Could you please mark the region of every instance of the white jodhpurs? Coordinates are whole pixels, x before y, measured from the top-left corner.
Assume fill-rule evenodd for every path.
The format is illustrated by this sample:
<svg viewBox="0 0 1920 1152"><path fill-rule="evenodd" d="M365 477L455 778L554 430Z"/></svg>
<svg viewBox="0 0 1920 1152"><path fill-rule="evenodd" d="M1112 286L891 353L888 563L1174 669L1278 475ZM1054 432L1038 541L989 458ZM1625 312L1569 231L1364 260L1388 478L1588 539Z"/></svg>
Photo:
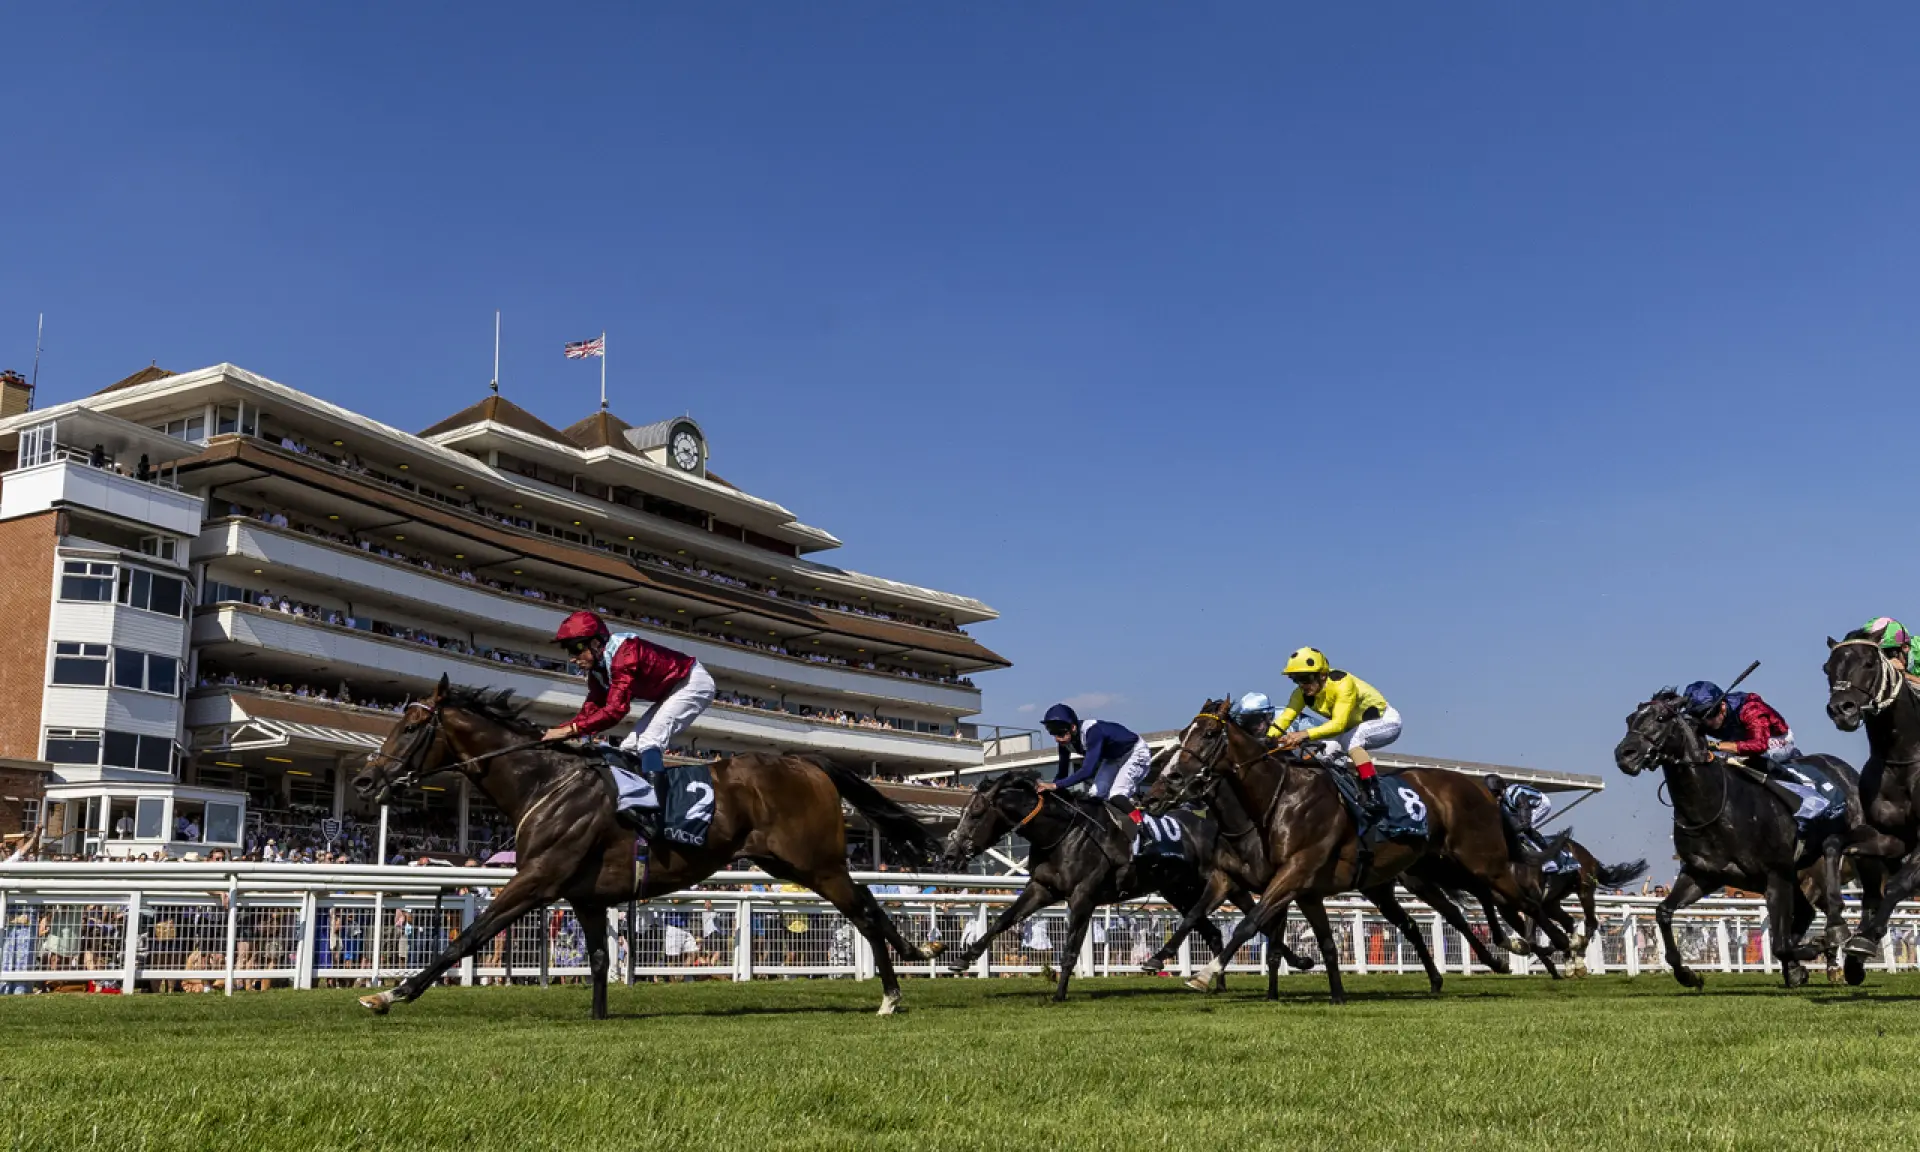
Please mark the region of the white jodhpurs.
<svg viewBox="0 0 1920 1152"><path fill-rule="evenodd" d="M1364 720L1354 727L1327 739L1324 743L1331 748L1344 752L1350 752L1355 746L1369 750L1383 748L1395 742L1402 733L1402 720L1397 710L1389 706L1381 716L1372 720Z"/></svg>
<svg viewBox="0 0 1920 1152"><path fill-rule="evenodd" d="M673 738L690 726L712 703L716 689L714 680L701 663L695 662L683 683L665 698L652 704L619 747L634 754L649 748L668 749Z"/></svg>
<svg viewBox="0 0 1920 1152"><path fill-rule="evenodd" d="M1093 780L1093 796L1103 799L1119 796L1132 797L1145 779L1151 765L1152 752L1145 738L1140 738L1124 759L1104 761Z"/></svg>

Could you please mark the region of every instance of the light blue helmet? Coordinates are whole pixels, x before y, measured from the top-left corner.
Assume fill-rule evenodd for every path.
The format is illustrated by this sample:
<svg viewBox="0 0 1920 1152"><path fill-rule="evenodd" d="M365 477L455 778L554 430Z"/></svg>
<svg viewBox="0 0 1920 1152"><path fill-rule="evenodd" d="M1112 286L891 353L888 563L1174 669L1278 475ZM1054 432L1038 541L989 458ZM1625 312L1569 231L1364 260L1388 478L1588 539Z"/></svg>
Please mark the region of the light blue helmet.
<svg viewBox="0 0 1920 1152"><path fill-rule="evenodd" d="M1264 692L1248 692L1234 705L1230 713L1232 719L1242 727L1259 735L1264 735L1276 712L1275 706Z"/></svg>

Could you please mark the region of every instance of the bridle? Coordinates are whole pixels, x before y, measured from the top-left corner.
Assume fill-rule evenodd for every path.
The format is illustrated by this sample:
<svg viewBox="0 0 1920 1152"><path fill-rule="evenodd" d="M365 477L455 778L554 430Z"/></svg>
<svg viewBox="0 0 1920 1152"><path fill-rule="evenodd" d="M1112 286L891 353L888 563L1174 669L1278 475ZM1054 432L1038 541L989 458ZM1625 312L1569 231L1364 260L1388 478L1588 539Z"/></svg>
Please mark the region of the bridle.
<svg viewBox="0 0 1920 1152"><path fill-rule="evenodd" d="M1894 660L1883 655L1876 641L1863 638L1854 638L1836 642L1834 649L1851 646L1862 646L1872 648L1877 658L1875 662L1878 682L1867 694L1869 700L1860 708L1864 715L1876 715L1895 704L1906 687L1906 679ZM1830 692L1852 691L1855 687L1850 681L1831 679Z"/></svg>
<svg viewBox="0 0 1920 1152"><path fill-rule="evenodd" d="M1662 780L1656 791L1656 800L1674 811L1674 826L1676 830L1689 833L1701 831L1718 823L1724 815L1730 798L1731 786L1728 769L1723 767L1721 777L1721 795L1713 816L1698 824L1689 824L1680 819L1677 807L1660 793L1668 789L1666 780ZM1663 754L1659 745L1648 739L1647 768L1662 768L1673 763L1683 763L1695 768L1713 764L1714 758L1710 751L1703 760L1675 761ZM1659 718L1664 725L1690 723L1690 717L1669 705L1667 714ZM1637 717L1644 709L1661 707L1659 702L1650 700L1635 711ZM1644 735L1635 730L1634 734L1646 739Z"/></svg>
<svg viewBox="0 0 1920 1152"><path fill-rule="evenodd" d="M378 749L368 753L367 760L370 767L388 763L400 766L383 785L384 790L411 786L429 772L426 766L427 752L444 727L442 702L413 701L402 712L418 707L428 709L428 720L418 727L403 753L392 755ZM544 738L509 746L440 766L433 771L459 771L476 764L543 746L548 743Z"/></svg>
<svg viewBox="0 0 1920 1152"><path fill-rule="evenodd" d="M1169 805L1211 797L1221 785L1220 760L1231 747L1230 720L1210 711L1203 711L1195 716L1184 731L1175 756L1167 762L1162 774L1172 772L1180 756L1189 756L1200 764L1199 771L1184 775L1174 774L1180 786L1179 794L1169 797ZM1220 824L1220 833L1235 840L1255 831L1269 823L1286 789L1287 778L1284 771L1287 761L1277 760L1284 769L1265 810L1257 822L1249 814L1247 827L1233 831ZM1194 725L1204 720L1211 721L1218 727L1200 752L1189 752L1184 744ZM1262 761L1276 759L1280 750L1266 749L1258 759L1231 766L1237 769L1252 768ZM1214 814L1217 822L1220 818L1216 809Z"/></svg>

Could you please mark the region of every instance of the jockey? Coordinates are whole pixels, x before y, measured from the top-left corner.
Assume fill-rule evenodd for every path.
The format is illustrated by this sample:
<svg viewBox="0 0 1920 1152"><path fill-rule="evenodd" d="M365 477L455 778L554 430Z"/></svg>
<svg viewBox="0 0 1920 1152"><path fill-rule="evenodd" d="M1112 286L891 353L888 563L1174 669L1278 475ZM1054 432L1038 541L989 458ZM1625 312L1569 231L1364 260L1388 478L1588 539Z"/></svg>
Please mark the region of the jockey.
<svg viewBox="0 0 1920 1152"><path fill-rule="evenodd" d="M1091 793L1122 808L1132 808L1132 795L1145 779L1151 764L1151 749L1146 741L1127 728L1111 722L1094 720L1083 723L1071 707L1063 703L1054 705L1046 714L1042 724L1059 745L1058 768L1054 782L1038 784L1042 791L1069 787L1092 779ZM1080 769L1070 773L1071 756L1077 753L1084 757Z"/></svg>
<svg viewBox="0 0 1920 1152"><path fill-rule="evenodd" d="M1711 750L1724 754L1745 756L1750 764L1764 768L1769 775L1796 783L1806 783L1798 774L1783 766L1800 757L1792 732L1784 717L1755 693L1736 692L1722 696L1721 690L1711 682L1697 681L1687 686L1683 693L1688 703L1689 712L1700 720L1702 734Z"/></svg>
<svg viewBox="0 0 1920 1152"><path fill-rule="evenodd" d="M1374 687L1347 672L1331 669L1324 654L1315 648L1301 648L1292 654L1284 671L1297 685L1285 709L1280 712L1268 734L1283 749L1293 749L1309 741L1318 741L1350 755L1362 788L1363 802L1372 816L1385 814L1370 750L1388 746L1398 739L1402 730L1401 716ZM1325 722L1303 731L1290 730L1298 716L1308 708L1328 718Z"/></svg>
<svg viewBox="0 0 1920 1152"><path fill-rule="evenodd" d="M1913 636L1899 621L1886 617L1878 617L1865 624L1861 631L1878 645L1882 652L1899 663L1908 677L1920 680L1920 637Z"/></svg>
<svg viewBox="0 0 1920 1152"><path fill-rule="evenodd" d="M1230 710L1229 716L1245 730L1264 739L1268 737L1277 710L1267 693L1251 692L1244 695ZM1299 713L1288 728L1290 732L1307 730L1325 722L1325 717L1309 708Z"/></svg>
<svg viewBox="0 0 1920 1152"><path fill-rule="evenodd" d="M1486 785L1499 801L1503 822L1515 839L1536 851L1540 850L1545 843L1539 828L1551 812L1551 801L1539 790L1523 784L1508 782L1498 775L1488 775Z"/></svg>
<svg viewBox="0 0 1920 1152"><path fill-rule="evenodd" d="M686 729L713 702L715 681L695 658L627 633L613 634L598 614L584 610L573 613L561 625L555 637L573 664L588 675L588 698L574 719L545 732L545 740L559 740L606 731L627 718L634 698L653 702L620 746L621 751L638 757L643 773L655 773L664 769L664 753L674 736ZM611 766L617 790L616 815L625 822L633 822L632 812L660 806L653 787L644 776Z"/></svg>
<svg viewBox="0 0 1920 1152"><path fill-rule="evenodd" d="M1276 714L1276 708L1267 694L1259 692L1248 692L1232 706L1229 717L1244 730L1258 737L1265 738Z"/></svg>

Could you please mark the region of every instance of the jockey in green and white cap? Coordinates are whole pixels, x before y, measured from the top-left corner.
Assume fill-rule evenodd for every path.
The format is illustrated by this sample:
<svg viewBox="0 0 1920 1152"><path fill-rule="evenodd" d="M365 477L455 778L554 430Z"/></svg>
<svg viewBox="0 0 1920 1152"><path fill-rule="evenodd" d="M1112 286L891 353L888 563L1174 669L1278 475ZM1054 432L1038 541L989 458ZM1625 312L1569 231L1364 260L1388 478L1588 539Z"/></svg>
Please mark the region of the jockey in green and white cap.
<svg viewBox="0 0 1920 1152"><path fill-rule="evenodd" d="M1862 632L1892 658L1898 658L1909 676L1920 677L1920 638L1913 635L1897 620L1887 617L1877 617L1863 626Z"/></svg>

